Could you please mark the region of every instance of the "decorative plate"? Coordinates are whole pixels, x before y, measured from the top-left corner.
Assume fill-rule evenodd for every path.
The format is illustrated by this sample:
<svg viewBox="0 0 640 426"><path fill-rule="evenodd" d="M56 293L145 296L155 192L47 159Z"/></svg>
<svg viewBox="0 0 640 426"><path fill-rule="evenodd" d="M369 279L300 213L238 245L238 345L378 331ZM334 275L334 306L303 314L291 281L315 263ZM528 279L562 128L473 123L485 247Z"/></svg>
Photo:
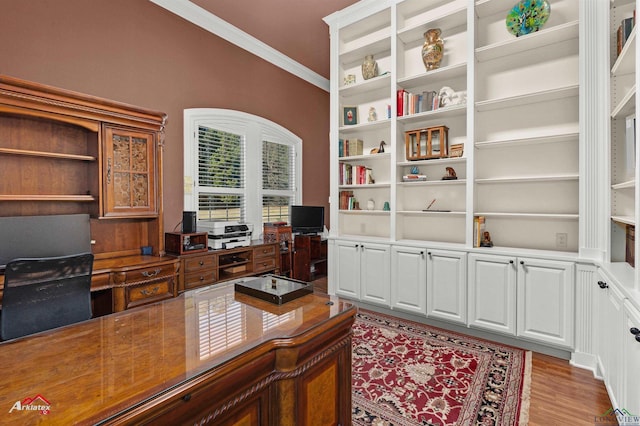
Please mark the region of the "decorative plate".
<svg viewBox="0 0 640 426"><path fill-rule="evenodd" d="M522 0L514 6L507 15L506 20L506 26L508 31L517 37L531 33L540 30L547 21L550 15L550 4L545 0Z"/></svg>

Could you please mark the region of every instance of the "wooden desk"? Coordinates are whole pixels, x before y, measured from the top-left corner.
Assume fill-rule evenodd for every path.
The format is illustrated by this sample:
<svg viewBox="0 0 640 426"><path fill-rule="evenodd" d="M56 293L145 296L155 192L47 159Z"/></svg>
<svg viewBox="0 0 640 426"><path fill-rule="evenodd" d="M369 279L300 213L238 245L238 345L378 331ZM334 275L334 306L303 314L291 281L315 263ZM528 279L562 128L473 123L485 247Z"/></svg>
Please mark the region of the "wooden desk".
<svg viewBox="0 0 640 426"><path fill-rule="evenodd" d="M178 258L171 256L147 256L136 255L112 258L98 259L94 261L91 284L93 317L112 313L174 297L177 295L178 279L178 273L180 262ZM0 307L2 299L4 280L4 275L0 274Z"/></svg>
<svg viewBox="0 0 640 426"><path fill-rule="evenodd" d="M0 344L0 363L4 372L0 376L0 407L3 424L138 424L142 423L230 425L234 424L287 425L351 425L351 329L356 310L352 304L327 295L310 294L281 306L277 306L233 291L233 283L227 283L186 292L175 298ZM51 406L47 415L35 410L17 410L19 403L25 405L35 397L34 404Z"/></svg>

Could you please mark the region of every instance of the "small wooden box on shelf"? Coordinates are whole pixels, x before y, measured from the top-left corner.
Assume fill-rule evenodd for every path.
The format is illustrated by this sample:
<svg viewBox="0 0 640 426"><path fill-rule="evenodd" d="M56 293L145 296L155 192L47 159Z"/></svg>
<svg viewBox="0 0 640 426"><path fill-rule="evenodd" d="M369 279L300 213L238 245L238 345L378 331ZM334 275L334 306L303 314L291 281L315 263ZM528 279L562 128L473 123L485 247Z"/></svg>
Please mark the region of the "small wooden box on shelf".
<svg viewBox="0 0 640 426"><path fill-rule="evenodd" d="M165 233L165 249L167 253L179 255L194 253L204 252L208 251L208 237L207 233Z"/></svg>

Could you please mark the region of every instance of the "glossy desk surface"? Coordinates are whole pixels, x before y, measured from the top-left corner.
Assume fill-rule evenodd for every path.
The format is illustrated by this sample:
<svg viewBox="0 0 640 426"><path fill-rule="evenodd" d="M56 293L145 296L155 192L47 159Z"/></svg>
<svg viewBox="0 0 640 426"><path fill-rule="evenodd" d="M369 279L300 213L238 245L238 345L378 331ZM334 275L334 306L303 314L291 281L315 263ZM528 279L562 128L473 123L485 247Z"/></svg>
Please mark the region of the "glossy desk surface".
<svg viewBox="0 0 640 426"><path fill-rule="evenodd" d="M352 304L324 294L310 294L279 306L234 291L233 283L228 283L191 291L166 301L118 313L0 344L0 410L1 424L94 424L117 414L136 404L146 401L203 373L225 368L225 363L242 354L268 351L279 345L287 345L354 315L356 309Z"/></svg>

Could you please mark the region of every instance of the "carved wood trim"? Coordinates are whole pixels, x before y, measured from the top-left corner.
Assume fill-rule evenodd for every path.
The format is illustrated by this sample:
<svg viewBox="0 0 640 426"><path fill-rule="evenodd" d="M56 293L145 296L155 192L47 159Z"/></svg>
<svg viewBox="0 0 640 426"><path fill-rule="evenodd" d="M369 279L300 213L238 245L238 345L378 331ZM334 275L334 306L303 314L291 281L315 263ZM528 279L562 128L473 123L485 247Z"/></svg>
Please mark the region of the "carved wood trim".
<svg viewBox="0 0 640 426"><path fill-rule="evenodd" d="M237 406L276 381L296 378L302 375L323 360L344 349L346 346L351 347L352 340L351 335L351 330L347 335L333 345L312 357L308 361L289 372L277 372L266 377L260 381L254 384L248 389L202 417L196 424L201 426L207 424L211 421L215 420L225 413L230 411Z"/></svg>

